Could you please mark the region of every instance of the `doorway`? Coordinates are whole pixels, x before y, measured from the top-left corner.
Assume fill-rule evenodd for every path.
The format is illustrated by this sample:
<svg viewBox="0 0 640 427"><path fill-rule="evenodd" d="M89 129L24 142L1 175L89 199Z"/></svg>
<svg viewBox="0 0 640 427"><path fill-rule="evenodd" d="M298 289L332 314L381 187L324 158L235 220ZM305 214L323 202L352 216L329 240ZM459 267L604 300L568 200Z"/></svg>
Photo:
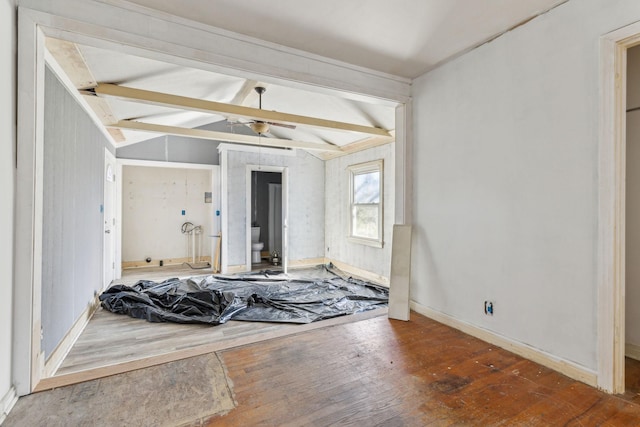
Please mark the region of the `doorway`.
<svg viewBox="0 0 640 427"><path fill-rule="evenodd" d="M287 268L287 247L286 230L287 208L286 181L286 168L279 167L247 166L247 257L246 268L248 272L254 268L281 267L286 274Z"/></svg>
<svg viewBox="0 0 640 427"><path fill-rule="evenodd" d="M599 146L599 208L598 269L598 387L610 393L625 393L626 319L627 268L626 264L627 250L626 240L627 236L627 166L627 150L627 59L628 51L640 43L640 22L614 31L601 37L601 120Z"/></svg>

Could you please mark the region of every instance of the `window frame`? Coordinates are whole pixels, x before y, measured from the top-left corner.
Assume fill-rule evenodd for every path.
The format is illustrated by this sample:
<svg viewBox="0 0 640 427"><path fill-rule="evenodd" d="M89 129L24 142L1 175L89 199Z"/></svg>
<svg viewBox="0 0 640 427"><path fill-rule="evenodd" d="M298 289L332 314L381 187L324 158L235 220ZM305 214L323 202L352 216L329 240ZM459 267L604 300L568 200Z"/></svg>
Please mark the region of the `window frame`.
<svg viewBox="0 0 640 427"><path fill-rule="evenodd" d="M384 243L383 239L384 223L384 162L382 158L377 160L371 161L348 166L347 169L349 177L349 195L348 218L349 225L348 228L348 241L354 243L380 248L382 248ZM354 219L355 212L354 207L358 205L367 206L378 205L378 238L370 238L354 235ZM378 172L380 176L379 181L379 203L356 204L354 201L354 183L356 175L367 174L365 173Z"/></svg>

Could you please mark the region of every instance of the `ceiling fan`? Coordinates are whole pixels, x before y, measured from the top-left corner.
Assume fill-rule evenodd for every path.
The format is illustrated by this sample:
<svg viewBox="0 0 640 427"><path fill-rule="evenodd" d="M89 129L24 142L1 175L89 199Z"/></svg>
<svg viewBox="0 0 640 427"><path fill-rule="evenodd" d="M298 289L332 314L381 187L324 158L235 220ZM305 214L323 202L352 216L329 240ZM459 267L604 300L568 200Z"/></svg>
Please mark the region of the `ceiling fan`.
<svg viewBox="0 0 640 427"><path fill-rule="evenodd" d="M240 124L247 125L255 132L260 135L270 132L270 126L276 126L283 127L295 130L296 126L287 124L271 122L256 120L247 122L243 122L231 123L232 125L236 124ZM266 91L266 87L258 86L253 89L259 94L259 109L262 109L262 96Z"/></svg>

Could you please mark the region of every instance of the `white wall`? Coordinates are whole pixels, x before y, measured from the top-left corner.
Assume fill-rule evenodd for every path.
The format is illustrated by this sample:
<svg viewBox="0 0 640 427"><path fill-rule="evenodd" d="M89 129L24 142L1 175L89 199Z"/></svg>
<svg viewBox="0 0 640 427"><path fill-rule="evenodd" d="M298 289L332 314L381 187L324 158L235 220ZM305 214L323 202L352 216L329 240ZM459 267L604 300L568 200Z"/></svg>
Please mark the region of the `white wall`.
<svg viewBox="0 0 640 427"><path fill-rule="evenodd" d="M3 278L0 282L0 347L0 424L6 412L13 403L12 381L11 377L12 357L12 325L13 253L13 222L15 166L16 114L16 8L14 0L0 0L0 113L0 171L0 192L2 199L0 206L0 269L3 274Z"/></svg>
<svg viewBox="0 0 640 427"><path fill-rule="evenodd" d="M421 77L414 81L414 238L411 294L415 302L595 371L597 358L597 282L596 278L598 206L599 36L640 19L640 3L635 0L571 0L546 14ZM483 314L483 300L495 300L495 316L489 317Z"/></svg>
<svg viewBox="0 0 640 427"><path fill-rule="evenodd" d="M288 168L289 219L288 230L288 251L289 261L310 259L324 256L324 162L298 149L295 156L283 156L270 154L229 150L227 156L227 188L228 205L226 214L228 219L228 257L227 261L229 266L246 265L246 164L256 165L283 166Z"/></svg>
<svg viewBox="0 0 640 427"><path fill-rule="evenodd" d="M212 171L205 169L190 169L136 166L124 165L123 169L122 238L122 262L145 260L148 256L152 258L154 265L160 260L185 258L188 256L187 235L181 232L182 223L188 222L202 226L201 247L196 249L196 253L205 256L211 256L211 241L209 236L212 232L213 203L205 203L204 192L212 192ZM181 210L185 210L184 217Z"/></svg>
<svg viewBox="0 0 640 427"><path fill-rule="evenodd" d="M391 243L395 201L394 192L395 160L394 162L395 142L327 161L325 165L326 186L325 191L325 257L330 258L384 277L389 278L390 272ZM383 248L378 248L355 243L348 241L350 214L349 174L347 168L352 165L383 158L384 201Z"/></svg>
<svg viewBox="0 0 640 427"><path fill-rule="evenodd" d="M625 322L626 344L640 346L640 110L627 112L627 145L626 158L627 162L626 199L626 276L625 280L626 294L626 304ZM627 110L640 107L640 46L628 50L627 65Z"/></svg>

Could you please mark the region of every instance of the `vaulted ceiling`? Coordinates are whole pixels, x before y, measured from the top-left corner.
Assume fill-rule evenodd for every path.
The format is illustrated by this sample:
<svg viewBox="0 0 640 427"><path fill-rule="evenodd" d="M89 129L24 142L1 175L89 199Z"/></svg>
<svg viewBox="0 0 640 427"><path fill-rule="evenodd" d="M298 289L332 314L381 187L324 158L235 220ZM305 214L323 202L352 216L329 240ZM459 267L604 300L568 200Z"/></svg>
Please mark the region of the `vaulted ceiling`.
<svg viewBox="0 0 640 427"><path fill-rule="evenodd" d="M324 159L393 141L395 116L394 108L375 99L355 100L279 85L170 64L95 47L48 39L47 46L54 59L109 132L118 147L166 134L237 143L306 149ZM169 14L304 51L401 77L414 78L565 1L553 0L366 0L325 0L321 2L306 0L282 0L265 2L261 0L133 0L129 7L148 9L149 14ZM268 131L259 136L251 122L269 122ZM265 87L261 107L256 87ZM216 122L216 131L198 128Z"/></svg>

